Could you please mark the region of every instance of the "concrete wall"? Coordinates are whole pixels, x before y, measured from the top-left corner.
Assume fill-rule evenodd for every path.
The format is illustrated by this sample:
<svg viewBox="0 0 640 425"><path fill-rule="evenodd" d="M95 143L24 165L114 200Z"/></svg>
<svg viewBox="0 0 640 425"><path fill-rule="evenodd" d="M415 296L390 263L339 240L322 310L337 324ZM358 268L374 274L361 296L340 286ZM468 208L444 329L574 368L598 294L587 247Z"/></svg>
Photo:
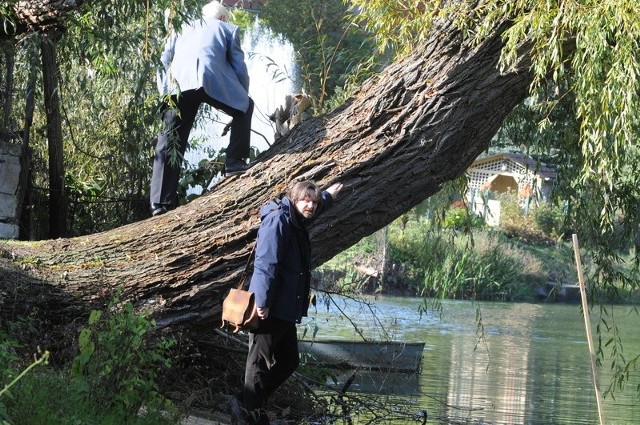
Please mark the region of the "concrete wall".
<svg viewBox="0 0 640 425"><path fill-rule="evenodd" d="M19 237L19 222L21 205L20 192L20 185L21 177L28 170L23 170L21 161L23 152L22 145L13 143L0 142L0 239L14 239Z"/></svg>

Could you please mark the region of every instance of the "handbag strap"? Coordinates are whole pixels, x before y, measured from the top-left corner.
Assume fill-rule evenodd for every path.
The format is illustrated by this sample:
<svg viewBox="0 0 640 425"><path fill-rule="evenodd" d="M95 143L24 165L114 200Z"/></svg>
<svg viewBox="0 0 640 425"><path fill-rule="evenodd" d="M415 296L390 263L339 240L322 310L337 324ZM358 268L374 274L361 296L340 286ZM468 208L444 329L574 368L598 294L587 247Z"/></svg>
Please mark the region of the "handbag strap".
<svg viewBox="0 0 640 425"><path fill-rule="evenodd" d="M250 263L256 248L258 240L257 236L256 239L249 256L244 270L242 274L239 282L237 286L237 289L242 289L242 287L246 278ZM278 208L271 209L268 214L273 213L271 212L279 210L282 208L280 204L279 203Z"/></svg>
<svg viewBox="0 0 640 425"><path fill-rule="evenodd" d="M242 287L246 278L250 263L256 248L257 243L257 239L253 246L249 256L246 264L245 269L244 269L239 282L237 286L237 289L242 289Z"/></svg>

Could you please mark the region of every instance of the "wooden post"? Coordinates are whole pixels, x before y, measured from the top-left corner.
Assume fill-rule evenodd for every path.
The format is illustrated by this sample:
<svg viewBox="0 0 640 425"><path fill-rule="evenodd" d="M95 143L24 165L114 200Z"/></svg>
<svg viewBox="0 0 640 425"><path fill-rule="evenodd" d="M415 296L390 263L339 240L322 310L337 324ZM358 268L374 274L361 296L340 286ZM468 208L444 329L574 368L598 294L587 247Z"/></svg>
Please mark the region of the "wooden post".
<svg viewBox="0 0 640 425"><path fill-rule="evenodd" d="M579 248L577 235L573 233L572 237L576 266L578 274L581 298L586 334L588 343L588 347L590 355L591 365L593 380L596 396L600 425L605 425L604 415L603 402L599 386L597 373L596 358L593 343L589 316L589 312L586 294L585 279L582 267Z"/></svg>

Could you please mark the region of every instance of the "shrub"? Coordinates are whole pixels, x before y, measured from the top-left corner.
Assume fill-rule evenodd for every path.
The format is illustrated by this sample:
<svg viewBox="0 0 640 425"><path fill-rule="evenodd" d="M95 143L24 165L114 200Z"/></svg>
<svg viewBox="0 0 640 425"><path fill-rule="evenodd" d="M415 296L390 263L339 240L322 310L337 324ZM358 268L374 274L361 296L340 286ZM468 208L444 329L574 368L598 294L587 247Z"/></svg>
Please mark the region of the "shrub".
<svg viewBox="0 0 640 425"><path fill-rule="evenodd" d="M515 192L509 192L500 194L499 198L500 202L500 228L506 236L529 242L549 242L548 236L537 226L534 213L525 215L519 203L518 197Z"/></svg>
<svg viewBox="0 0 640 425"><path fill-rule="evenodd" d="M454 201L445 213L444 222L443 224L446 229L459 230L481 227L484 223L483 219L470 211L462 201Z"/></svg>
<svg viewBox="0 0 640 425"><path fill-rule="evenodd" d="M0 330L0 424L5 425L16 423L52 423L46 415L42 420L34 420L34 412L47 411L39 404L33 405L33 397L25 397L24 387L32 385L35 379L32 370L41 365L47 365L50 353L46 350L43 354L39 349L38 354L31 363L19 373L15 370L21 363L15 351L20 346L5 333ZM29 404L28 408L20 407L25 401Z"/></svg>
<svg viewBox="0 0 640 425"><path fill-rule="evenodd" d="M167 354L174 341L161 338L154 340L151 335L156 323L144 316L135 314L131 302L120 305L117 297L106 312L94 311L90 314L88 326L81 330L79 337L79 353L72 363L72 375L85 397L104 407L119 413L125 421L138 414L142 405L152 411L164 407L165 400L160 396L156 382L157 376L163 368L169 368L171 364Z"/></svg>
<svg viewBox="0 0 640 425"><path fill-rule="evenodd" d="M403 294L414 293L420 296L443 298L488 300L531 300L534 296L532 287L544 284L549 274L538 257L503 237L501 232L473 232L473 239L456 231L439 230L428 220L423 217L406 215L387 227L386 242L387 247L386 264L385 273L381 287L386 291L392 288ZM361 284L363 278L355 272L353 265L361 258L374 258L376 250L380 250L380 242L368 237L324 265L316 277L332 283L332 289L357 291L372 288ZM374 264L374 268L381 269L381 264ZM522 220L517 209L517 220Z"/></svg>
<svg viewBox="0 0 640 425"><path fill-rule="evenodd" d="M9 396L8 389L9 383L16 374L14 367L17 360L18 360L15 351L16 343L10 339L8 335L1 330L0 331L0 424L4 424L8 419L8 415L7 410L1 399L5 393Z"/></svg>
<svg viewBox="0 0 640 425"><path fill-rule="evenodd" d="M557 238L562 236L563 214L561 208L548 203L543 203L534 210L534 218L536 226L546 235L553 238Z"/></svg>
<svg viewBox="0 0 640 425"><path fill-rule="evenodd" d="M467 246L461 238L457 238L448 246L437 242L431 246L440 250L444 257L441 261L433 262L425 267L423 284L421 295L442 298L486 300L523 300L531 297L531 286L538 283L543 278L531 278L537 274L529 274L530 267L526 265L527 260L515 249L507 249L493 237L489 237L485 235L477 235L476 242L473 247Z"/></svg>
<svg viewBox="0 0 640 425"><path fill-rule="evenodd" d="M444 223L444 227L448 229L452 229L456 230L461 229L464 227L468 220L468 210L464 207L452 206L445 213Z"/></svg>
<svg viewBox="0 0 640 425"><path fill-rule="evenodd" d="M0 330L0 389L2 389L15 374L14 366L18 359L15 353L15 348L17 347L17 343L10 338L6 333Z"/></svg>

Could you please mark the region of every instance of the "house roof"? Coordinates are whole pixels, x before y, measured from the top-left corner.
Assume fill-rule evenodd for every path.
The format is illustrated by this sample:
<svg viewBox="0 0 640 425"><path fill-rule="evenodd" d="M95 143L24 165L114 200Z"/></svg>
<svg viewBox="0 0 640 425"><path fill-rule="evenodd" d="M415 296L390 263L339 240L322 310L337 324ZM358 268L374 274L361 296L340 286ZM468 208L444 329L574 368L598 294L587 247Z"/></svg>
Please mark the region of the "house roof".
<svg viewBox="0 0 640 425"><path fill-rule="evenodd" d="M555 179L557 176L557 172L552 168L541 162L540 162L529 156L521 153L511 152L501 153L484 157L473 162L470 167L471 169L480 167L484 164L494 162L501 159L505 160L509 160L519 164L530 170L534 173L544 178Z"/></svg>

